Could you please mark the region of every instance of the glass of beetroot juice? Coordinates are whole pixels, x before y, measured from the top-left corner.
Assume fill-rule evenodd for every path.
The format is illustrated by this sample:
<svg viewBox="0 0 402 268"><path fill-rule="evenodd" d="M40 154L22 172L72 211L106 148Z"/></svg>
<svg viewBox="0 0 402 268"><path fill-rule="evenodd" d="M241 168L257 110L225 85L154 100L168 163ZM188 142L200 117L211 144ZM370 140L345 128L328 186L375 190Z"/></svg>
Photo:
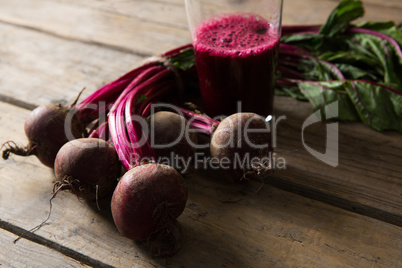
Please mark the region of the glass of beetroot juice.
<svg viewBox="0 0 402 268"><path fill-rule="evenodd" d="M239 102L243 112L252 112L262 115L272 114L276 67L281 29L282 5L282 0L185 0L189 26L195 51L196 65L204 107L207 113L211 115L226 115L238 112Z"/></svg>

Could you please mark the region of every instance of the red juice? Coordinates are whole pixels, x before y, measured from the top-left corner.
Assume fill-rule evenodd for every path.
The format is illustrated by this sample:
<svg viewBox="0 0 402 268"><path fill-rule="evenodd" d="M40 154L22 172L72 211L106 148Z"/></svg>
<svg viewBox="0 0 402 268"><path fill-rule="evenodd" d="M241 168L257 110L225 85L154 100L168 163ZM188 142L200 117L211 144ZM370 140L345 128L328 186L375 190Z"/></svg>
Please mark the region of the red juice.
<svg viewBox="0 0 402 268"><path fill-rule="evenodd" d="M235 14L217 16L202 23L194 30L194 41L196 64L201 90L202 97L206 112L212 115L227 115L237 112L237 102L241 101L241 112L252 112L262 115L272 115L276 65L278 55L279 35L276 29L264 19L257 15L245 13L237 13Z"/></svg>

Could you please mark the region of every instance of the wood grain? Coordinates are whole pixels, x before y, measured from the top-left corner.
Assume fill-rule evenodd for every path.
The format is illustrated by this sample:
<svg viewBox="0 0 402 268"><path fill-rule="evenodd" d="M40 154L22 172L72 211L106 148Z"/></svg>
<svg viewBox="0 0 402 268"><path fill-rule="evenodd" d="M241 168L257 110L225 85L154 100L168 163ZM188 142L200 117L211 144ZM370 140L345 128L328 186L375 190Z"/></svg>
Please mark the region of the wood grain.
<svg viewBox="0 0 402 268"><path fill-rule="evenodd" d="M316 24L323 24L326 20L330 13L337 5L341 1L337 0L305 0L301 1L295 0L283 0L283 25ZM365 11L365 16L358 21L365 21L370 20L377 21L392 20L399 24L402 20L400 15L402 11L402 6L401 1L397 0L384 2L376 0L362 0Z"/></svg>
<svg viewBox="0 0 402 268"><path fill-rule="evenodd" d="M184 6L184 2L156 1L69 1L65 0L61 1L41 0L34 1L24 0L6 1L1 3L0 16L0 22L26 27L63 38L78 40L82 42L93 43L145 55L157 55L167 50L190 42L190 36L188 31ZM306 1L292 0L284 1L283 25L296 24L319 24L324 23L329 14L339 1L327 0L310 0ZM400 13L402 8L398 1L394 1L390 4L380 6L373 0L365 0L366 20L394 20L401 23ZM314 12L310 11L314 6Z"/></svg>
<svg viewBox="0 0 402 268"><path fill-rule="evenodd" d="M113 225L109 211L107 199L101 202L102 212L97 211L95 204L83 202L68 193L61 193L53 200L53 211L49 222L27 239L33 239L38 236L108 265L119 267L163 267L287 267L296 265L300 267L368 267L372 265L379 267L396 267L402 264L400 249L402 245L402 228L390 224L343 210L320 202L265 185L256 193L260 185L259 181L246 184L233 184L225 181L214 171L201 171L186 178L189 189L189 198L185 211L178 219L182 225L185 239L182 250L170 259L153 259L147 254L143 245L121 237ZM37 225L47 216L53 178L52 171L39 164L35 157L15 157L9 160L0 162L0 217L2 221L28 230ZM0 125L8 132L0 131L0 140L14 139L23 142L22 125L28 111L11 105L0 102Z"/></svg>
<svg viewBox="0 0 402 268"><path fill-rule="evenodd" d="M147 12L151 20L143 20L139 14L144 14L144 5L139 2L124 1L127 3L118 5L113 9L102 9L80 3L83 1L60 1L42 0L33 2L28 0L3 2L0 11L0 21L11 24L29 28L66 39L72 39L87 43L94 43L102 46L118 48L142 55L157 55L167 50L189 42L190 36L186 27L172 27L178 15L182 13L182 25L185 25L184 6L173 5L170 9L168 4L155 2L155 5L146 5ZM123 11L117 10L119 6ZM164 19L161 21L155 18ZM99 2L94 4L99 6ZM179 7L180 12L176 12Z"/></svg>
<svg viewBox="0 0 402 268"><path fill-rule="evenodd" d="M21 240L15 244L13 242L17 237L17 236L0 228L0 266L10 268L32 268L55 267L61 267L65 268L70 267L74 268L83 267L90 267L79 262L73 259L69 258L58 252L50 249L45 246L41 245L25 240Z"/></svg>
<svg viewBox="0 0 402 268"><path fill-rule="evenodd" d="M9 25L0 24L0 60L0 73L5 75L0 76L0 93L4 102L8 97L34 106L51 103L61 103L65 105L72 103L82 88L86 88L82 95L82 99L103 85L117 78L132 69L140 65L144 58L131 54L94 45L86 44L72 40L64 40L47 34Z"/></svg>
<svg viewBox="0 0 402 268"><path fill-rule="evenodd" d="M339 123L338 139L331 142L338 142L335 150L339 153L339 165L334 168L309 153L305 147L309 147L321 153L326 152L326 123L318 122L304 129L302 125L308 117L312 115L312 110L309 103L282 97L275 98L274 111L277 117L282 116L287 117L277 124L277 139L276 158L283 157L286 161L286 170L277 169L275 175L290 184L284 188L306 196L335 204L344 208L388 221L398 225L402 227L402 169L398 155L402 150L401 137L399 133L393 132L379 133L360 123ZM302 134L304 134L305 143L303 143Z"/></svg>

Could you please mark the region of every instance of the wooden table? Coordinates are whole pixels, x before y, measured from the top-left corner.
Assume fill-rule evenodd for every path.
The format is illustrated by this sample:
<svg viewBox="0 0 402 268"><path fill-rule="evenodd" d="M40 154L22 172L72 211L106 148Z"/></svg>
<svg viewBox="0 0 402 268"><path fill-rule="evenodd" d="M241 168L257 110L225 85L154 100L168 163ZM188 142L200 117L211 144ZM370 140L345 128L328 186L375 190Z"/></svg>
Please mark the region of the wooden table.
<svg viewBox="0 0 402 268"><path fill-rule="evenodd" d="M182 250L176 256L166 259L154 259L147 254L143 246L121 236L116 229L107 208L99 212L93 205L79 200L70 194L59 194L53 202L53 212L48 224L14 244L13 240L45 219L49 210L49 203L54 177L51 169L42 166L35 157L24 158L16 157L0 163L0 267L273 267L402 267L402 136L394 132L378 133L361 124L339 123L339 165L334 168L318 160L306 151L301 142L301 125L312 112L309 104L282 97L275 100L275 114L287 116L279 123L277 155L286 159L287 169L276 173L258 193L253 194L260 186L260 182L252 182L246 185L235 185L221 180L216 176L200 171L188 177L189 198L185 212L178 218L184 229L185 238ZM129 1L95 0L1 0L0 6L0 141L14 140L25 144L23 124L27 115L35 106L52 102L70 103L82 88L87 87L84 96L140 64L144 59L190 42L183 0L133 0ZM323 23L338 1L332 0L285 0L283 20L284 25ZM364 0L366 12L365 20L393 20L401 23L402 0ZM304 130L307 145L317 150L325 150L325 124L317 123Z"/></svg>

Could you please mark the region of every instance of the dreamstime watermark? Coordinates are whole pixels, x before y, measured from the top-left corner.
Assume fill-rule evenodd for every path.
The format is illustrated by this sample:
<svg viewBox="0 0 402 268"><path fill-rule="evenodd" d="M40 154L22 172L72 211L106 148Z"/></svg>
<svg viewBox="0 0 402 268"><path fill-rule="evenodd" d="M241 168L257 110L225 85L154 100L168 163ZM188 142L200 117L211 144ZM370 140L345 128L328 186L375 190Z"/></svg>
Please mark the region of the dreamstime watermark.
<svg viewBox="0 0 402 268"><path fill-rule="evenodd" d="M98 104L89 104L85 107L85 111L97 115L97 122L92 123L90 134L94 137L100 137L127 147L125 156L130 163L138 163L140 157L137 153L137 149L149 144L154 149L167 149L172 148L184 141L196 150L194 155L186 158L172 153L167 156L157 156L156 162L176 167L181 170L189 170L192 165L196 168L210 169L247 168L256 163L269 165L271 169L286 169L286 159L274 151L277 148L278 126L287 119L287 115L261 117L263 116L251 117L235 134L227 133L231 135L225 144L214 144L214 146L225 146L231 148L239 148L243 146L257 150L269 147L274 150L260 157L253 157L247 153L235 153L231 158L227 157L216 158L197 151L209 148L211 142L196 142L190 137L193 132L199 135L205 135L205 132L201 131L192 125L195 119L183 120L179 129L174 130L177 135L176 139L163 143L158 143L155 135L162 135L155 132L156 127L154 122L136 114L131 115L127 123L127 114L115 113L112 118L108 113L111 107L103 103ZM329 166L336 167L339 161L338 142L338 122L333 122L326 123L326 140L324 153L315 150L306 143L305 134L305 128L317 122L337 118L339 111L337 100L312 114L303 122L301 129L301 142L306 151ZM69 140L75 139L72 129L75 120L83 116L82 110L72 109L68 114L65 121L65 133ZM165 103L159 103L151 105L150 115L160 110L171 111L186 118L184 112L176 106ZM259 134L270 133L270 139L263 143L255 143L249 136ZM128 133L125 126L129 123L136 127L141 128L140 135L133 139L133 133ZM257 117L266 123L265 128L253 128L249 127ZM113 137L110 133L109 127L115 128L120 127L120 132L116 137L116 129ZM212 120L222 121L227 116L215 116ZM239 103L237 112L241 112L241 107ZM321 115L325 113L325 118Z"/></svg>

